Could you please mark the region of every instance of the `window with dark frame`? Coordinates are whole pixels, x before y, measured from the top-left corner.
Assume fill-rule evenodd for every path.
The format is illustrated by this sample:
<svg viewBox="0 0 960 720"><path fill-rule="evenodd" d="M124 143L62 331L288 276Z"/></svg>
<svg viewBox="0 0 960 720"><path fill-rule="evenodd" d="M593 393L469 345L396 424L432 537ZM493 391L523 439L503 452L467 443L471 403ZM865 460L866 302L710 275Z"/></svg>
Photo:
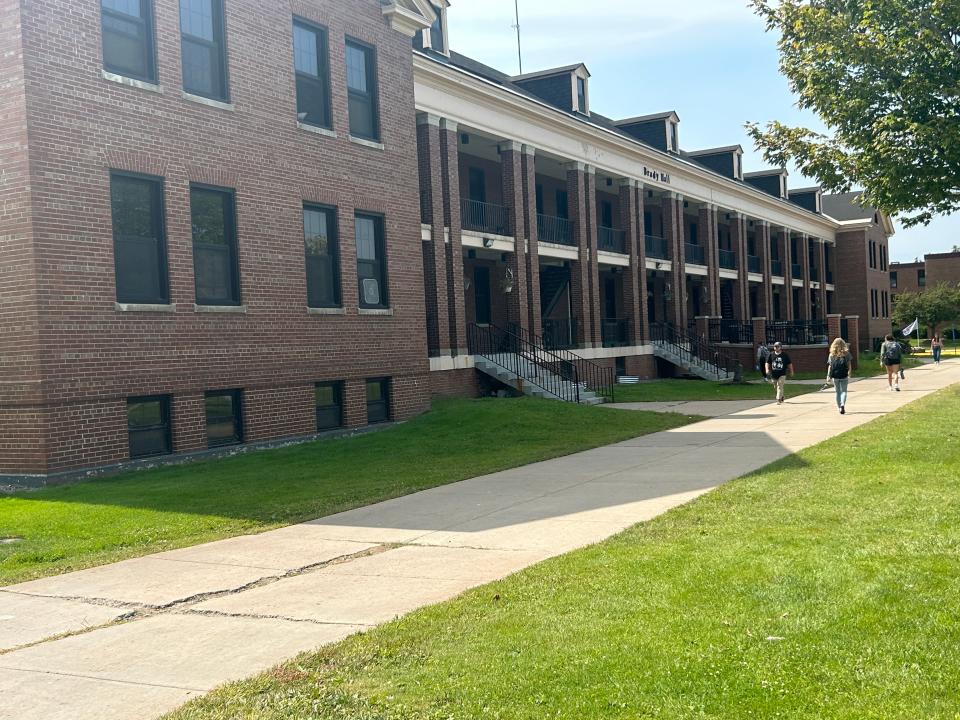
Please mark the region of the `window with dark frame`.
<svg viewBox="0 0 960 720"><path fill-rule="evenodd" d="M377 101L377 75L375 51L372 47L351 39L346 40L346 59L350 132L353 137L379 142L380 137Z"/></svg>
<svg viewBox="0 0 960 720"><path fill-rule="evenodd" d="M316 423L317 432L321 432L342 427L343 423L343 382L326 382L315 384L315 401Z"/></svg>
<svg viewBox="0 0 960 720"><path fill-rule="evenodd" d="M328 36L326 30L296 17L293 22L295 67L298 119L301 123L327 129L332 129L331 112Z"/></svg>
<svg viewBox="0 0 960 720"><path fill-rule="evenodd" d="M128 433L130 458L135 459L172 454L172 444L170 402L170 397L166 395L154 396L132 397L127 399Z"/></svg>
<svg viewBox="0 0 960 720"><path fill-rule="evenodd" d="M368 424L375 424L390 421L389 398L390 382L388 378L369 379L366 384L367 402L367 418Z"/></svg>
<svg viewBox="0 0 960 720"><path fill-rule="evenodd" d="M190 189L196 299L197 305L240 306L240 289L236 231L235 198L233 190L197 185L192 185Z"/></svg>
<svg viewBox="0 0 960 720"><path fill-rule="evenodd" d="M306 266L307 300L309 308L334 308L342 306L341 293L339 253L336 214L335 209L328 207L304 204L304 229Z"/></svg>
<svg viewBox="0 0 960 720"><path fill-rule="evenodd" d="M224 13L224 0L180 0L180 20L183 88L188 93L223 102L229 102Z"/></svg>
<svg viewBox="0 0 960 720"><path fill-rule="evenodd" d="M244 442L244 432L242 414L242 390L229 390L213 391L205 393L205 410L208 447L219 447L240 444Z"/></svg>
<svg viewBox="0 0 960 720"><path fill-rule="evenodd" d="M162 178L113 171L111 175L111 208L114 249L116 293L117 302L135 304L167 304L169 300L167 257L164 216L164 187Z"/></svg>
<svg viewBox="0 0 960 720"><path fill-rule="evenodd" d="M918 283L918 287L926 287L926 282L925 269L920 269L917 271Z"/></svg>
<svg viewBox="0 0 960 720"><path fill-rule="evenodd" d="M155 37L152 0L101 0L101 17L103 60L105 70L129 78L155 84L157 80Z"/></svg>
<svg viewBox="0 0 960 720"><path fill-rule="evenodd" d="M581 113L586 113L587 109L586 92L586 82L584 78L577 76L577 110Z"/></svg>
<svg viewBox="0 0 960 720"><path fill-rule="evenodd" d="M436 19L429 30L429 42L430 48L440 53L445 53L445 44L443 30L443 11L434 5L434 10L436 14Z"/></svg>
<svg viewBox="0 0 960 720"><path fill-rule="evenodd" d="M387 275L386 256L384 234L384 222L381 216L356 213L355 226L359 296L360 307L366 309L383 309L388 308Z"/></svg>
<svg viewBox="0 0 960 720"><path fill-rule="evenodd" d="M897 271L891 271L890 274L891 287L894 289L898 288L897 287Z"/></svg>

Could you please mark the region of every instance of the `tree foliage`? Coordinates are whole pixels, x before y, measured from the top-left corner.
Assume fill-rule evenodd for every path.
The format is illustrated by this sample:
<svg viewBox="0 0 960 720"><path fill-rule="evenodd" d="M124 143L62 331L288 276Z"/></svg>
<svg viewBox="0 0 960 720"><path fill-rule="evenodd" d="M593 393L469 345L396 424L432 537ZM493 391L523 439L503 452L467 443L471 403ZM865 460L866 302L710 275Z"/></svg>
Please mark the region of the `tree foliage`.
<svg viewBox="0 0 960 720"><path fill-rule="evenodd" d="M892 316L894 324L903 327L913 322L915 318L928 328L935 332L943 325L960 320L960 288L943 283L923 292L898 294L895 298Z"/></svg>
<svg viewBox="0 0 960 720"><path fill-rule="evenodd" d="M799 99L799 107L814 111L833 134L827 135L774 122L763 127L750 123L747 129L767 161L780 167L794 162L805 175L816 178L828 191L845 192L855 187L864 189L864 202L891 215L901 215L906 226L929 222L934 215L960 210L960 0L750 0L758 13L767 21L768 30L779 32L780 67Z"/></svg>

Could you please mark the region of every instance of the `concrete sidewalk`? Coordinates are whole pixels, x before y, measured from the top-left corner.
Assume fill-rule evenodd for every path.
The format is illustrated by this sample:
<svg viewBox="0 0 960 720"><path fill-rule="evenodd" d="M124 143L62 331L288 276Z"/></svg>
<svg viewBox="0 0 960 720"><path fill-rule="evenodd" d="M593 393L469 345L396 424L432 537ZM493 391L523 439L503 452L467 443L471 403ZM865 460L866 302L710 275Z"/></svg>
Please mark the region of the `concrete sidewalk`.
<svg viewBox="0 0 960 720"><path fill-rule="evenodd" d="M845 417L835 411L833 393L813 393L790 400L785 405L759 404L686 427L474 479L260 535L235 538L0 589L0 718L7 720L99 720L153 718L225 682L255 674L291 656L515 572L534 563L598 541L705 493L714 487L896 409L931 392L960 381L960 362L909 370L903 393L888 392L884 379L865 379L853 386Z"/></svg>

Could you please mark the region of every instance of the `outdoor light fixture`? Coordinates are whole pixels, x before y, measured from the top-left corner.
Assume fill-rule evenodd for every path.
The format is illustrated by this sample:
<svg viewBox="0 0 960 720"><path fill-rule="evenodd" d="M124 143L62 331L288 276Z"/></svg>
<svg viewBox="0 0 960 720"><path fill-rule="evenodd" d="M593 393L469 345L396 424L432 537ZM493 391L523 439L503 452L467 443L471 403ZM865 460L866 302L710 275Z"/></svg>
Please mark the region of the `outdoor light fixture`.
<svg viewBox="0 0 960 720"><path fill-rule="evenodd" d="M488 237L484 237L482 240L483 246L486 248L490 248L494 245L494 241L493 239Z"/></svg>
<svg viewBox="0 0 960 720"><path fill-rule="evenodd" d="M469 134L465 133L461 133L461 143L464 145L468 145L470 142L470 138Z"/></svg>
<svg viewBox="0 0 960 720"><path fill-rule="evenodd" d="M513 272L511 268L507 267L504 278L501 283L502 290L506 293L512 293L514 286L514 276Z"/></svg>
<svg viewBox="0 0 960 720"><path fill-rule="evenodd" d="M465 274L464 273L463 280L463 286L465 291L469 290L472 284L472 282L469 276Z"/></svg>

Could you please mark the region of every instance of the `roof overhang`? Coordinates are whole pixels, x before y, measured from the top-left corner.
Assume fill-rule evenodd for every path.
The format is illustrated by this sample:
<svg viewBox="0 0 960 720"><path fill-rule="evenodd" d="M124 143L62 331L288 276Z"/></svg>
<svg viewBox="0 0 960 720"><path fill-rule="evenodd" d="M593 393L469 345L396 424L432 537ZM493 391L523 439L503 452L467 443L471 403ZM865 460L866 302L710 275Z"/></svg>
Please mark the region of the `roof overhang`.
<svg viewBox="0 0 960 720"><path fill-rule="evenodd" d="M407 0L402 3L397 1L384 4L382 8L382 13L392 28L412 38L418 32L430 28L437 18L436 9L426 0Z"/></svg>

